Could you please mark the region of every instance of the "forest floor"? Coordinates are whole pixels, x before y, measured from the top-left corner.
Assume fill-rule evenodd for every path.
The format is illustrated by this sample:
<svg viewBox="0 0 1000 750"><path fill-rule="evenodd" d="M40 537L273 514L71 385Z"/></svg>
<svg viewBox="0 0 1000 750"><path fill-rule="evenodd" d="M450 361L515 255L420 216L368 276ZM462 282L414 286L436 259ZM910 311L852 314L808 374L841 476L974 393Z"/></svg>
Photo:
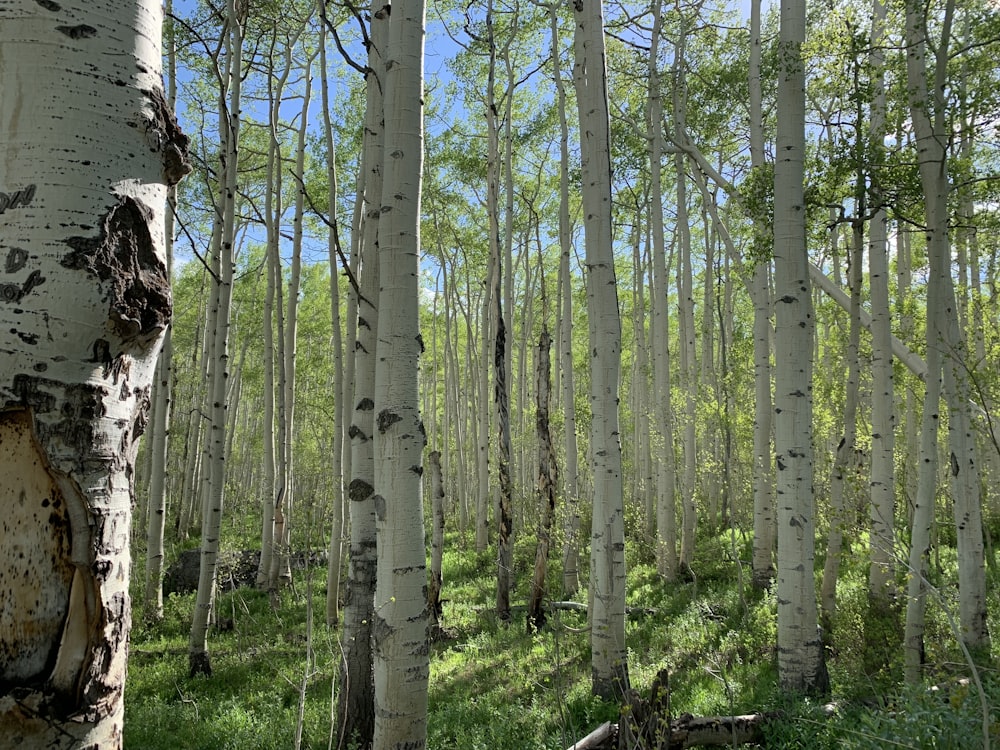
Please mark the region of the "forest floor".
<svg viewBox="0 0 1000 750"><path fill-rule="evenodd" d="M657 575L647 545L629 544L628 604L638 609L628 621L629 670L633 686L644 696L659 670L669 669L671 714L718 715L779 711L782 717L766 726L768 748L984 748L988 733L993 747L1000 747L1000 647L981 657L975 676L962 656L941 603L930 604L927 639L928 687L901 689L901 614L875 632L866 607L866 571L852 562L863 555L845 554L838 595L838 610L827 655L833 692L828 701L788 700L776 689L774 595L751 589L748 540L726 530L715 537L702 537L690 580L666 586ZM339 651L338 631L325 626L325 569L299 572L274 609L267 594L246 588L218 596L218 617L224 626L209 637L213 676L188 678L187 644L194 594L168 597L163 622L149 626L136 610L126 694L125 747L134 750L290 750L299 727L303 749L329 747ZM478 554L454 532L447 537L444 565L444 639L432 646L427 746L432 750L563 750L604 721L617 721L617 707L590 697L589 647L585 612L554 611L544 631L528 636L523 609L506 625L491 611L495 596L494 552ZM516 602L522 602L530 579L533 541L526 536L515 548ZM558 591L561 571L552 564L549 590ZM995 639L1000 640L995 597L990 625ZM943 552L942 570L953 564Z"/></svg>

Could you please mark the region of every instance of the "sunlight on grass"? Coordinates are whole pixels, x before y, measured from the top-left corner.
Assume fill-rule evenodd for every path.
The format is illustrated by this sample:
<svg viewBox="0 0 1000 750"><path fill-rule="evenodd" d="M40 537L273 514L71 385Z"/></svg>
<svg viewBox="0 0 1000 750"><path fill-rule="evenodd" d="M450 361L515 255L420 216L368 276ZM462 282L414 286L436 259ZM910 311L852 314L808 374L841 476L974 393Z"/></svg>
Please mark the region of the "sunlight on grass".
<svg viewBox="0 0 1000 750"><path fill-rule="evenodd" d="M854 748L908 747L962 749L981 746L978 697L969 688L953 689L964 669L944 617L929 608L929 648L938 664L944 691L894 691L900 676L899 655L886 659L871 648L865 571L845 555L832 648L828 653L837 710L831 717L813 702L788 702L776 688L774 596L747 588L740 598L730 537L700 539L694 580L665 585L650 561L637 556L629 572L628 603L637 609L628 619L629 668L633 686L644 696L661 668L670 670L671 714L711 715L780 710L787 716L768 728L769 747ZM617 719L617 708L590 696L589 638L585 612L553 612L544 631L527 636L524 610L516 610L510 624L500 623L493 611L495 588L493 552L478 555L462 547L453 533L444 557L444 626L450 637L432 646L427 747L432 749L565 748L602 722ZM219 613L233 621L231 630L212 633L213 677L187 677L187 635L194 595L169 597L163 623L150 627L136 618L126 696L126 746L137 750L182 749L286 750L294 737L299 691L305 667L305 583L298 578L294 589L283 593L280 609L272 610L267 595L247 589L219 596ZM338 633L316 622L304 723L304 748L326 748L330 729L330 699L339 656ZM518 545L515 566L519 572L514 603L523 603L534 548L526 542ZM1000 703L1000 680L995 670L982 670L993 707ZM890 639L900 623L889 622L883 636L884 652L898 654ZM314 607L320 612L325 593L314 577ZM552 564L550 590L557 591L560 570ZM749 541L743 541L740 555L749 558Z"/></svg>

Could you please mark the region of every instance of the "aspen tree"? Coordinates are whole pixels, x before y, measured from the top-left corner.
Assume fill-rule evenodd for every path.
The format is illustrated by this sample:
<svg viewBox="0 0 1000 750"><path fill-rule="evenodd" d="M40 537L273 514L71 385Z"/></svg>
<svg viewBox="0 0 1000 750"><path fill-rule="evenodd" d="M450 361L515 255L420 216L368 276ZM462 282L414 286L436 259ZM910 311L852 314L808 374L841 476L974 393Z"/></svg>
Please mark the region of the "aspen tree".
<svg viewBox="0 0 1000 750"><path fill-rule="evenodd" d="M558 2L548 4L551 40L551 55L560 129L559 204L558 232L560 255L558 279L561 311L559 326L559 368L564 427L565 470L563 474L563 494L566 507L562 556L563 570L563 593L568 596L575 594L579 587L579 537L580 529L578 475L578 454L575 397L575 379L572 344L573 317L572 286L570 271L570 256L572 252L572 242L569 209L569 142L565 84L562 77L558 19Z"/></svg>
<svg viewBox="0 0 1000 750"><path fill-rule="evenodd" d="M777 608L777 639L779 682L784 690L825 694L829 685L818 626L814 573L814 520L812 422L812 359L815 324L813 315L805 232L804 175L805 117L805 74L801 52L805 34L805 0L787 0L782 4L778 50L778 125L774 182L774 242L776 321L775 337L776 361L783 364L775 371L775 449L778 525Z"/></svg>
<svg viewBox="0 0 1000 750"><path fill-rule="evenodd" d="M617 700L630 689L625 642L625 576L623 488L619 416L619 386L621 362L621 331L613 253L611 195L610 128L602 0L575 3L574 76L580 121L588 312L591 360L591 447L594 488L590 561L592 678L593 693L607 700Z"/></svg>
<svg viewBox="0 0 1000 750"><path fill-rule="evenodd" d="M653 355L655 432L658 437L656 463L656 525L657 531L656 552L658 574L668 581L676 579L678 565L677 552L673 436L671 406L669 339L669 311L667 295L668 272L664 234L661 160L665 150L662 122L662 97L658 64L659 44L662 28L661 0L654 0L650 52L648 66L649 90L647 109L647 137L650 153L650 214L652 269L652 309L651 332Z"/></svg>
<svg viewBox="0 0 1000 750"><path fill-rule="evenodd" d="M426 440L419 413L418 362L422 347L419 328L419 269L421 180L423 161L423 78L424 0L403 0L392 5L383 83L384 89L385 142L381 164L384 177L379 238L380 267L378 304L380 309L375 374L375 504L378 559L372 631L374 642L375 725L373 747L377 750L404 748L418 750L426 746L429 665L427 581L421 489L422 454Z"/></svg>
<svg viewBox="0 0 1000 750"><path fill-rule="evenodd" d="M960 637L971 648L988 647L984 548L979 482L971 420L965 345L958 323L958 315L951 272L948 227L949 182L946 149L948 124L945 119L944 100L951 23L955 7L953 0L946 2L941 35L935 48L933 90L929 84L926 57L928 44L927 11L923 6L909 0L906 4L907 74L910 113L913 124L921 184L926 208L926 239L929 265L926 338L928 373L924 408L925 414L937 412L939 387L932 359L939 360L944 395L947 403L951 477L958 548ZM921 439L921 464L911 540L910 565L905 641L907 679L916 681L923 658L926 559L929 552L929 532L936 485L936 451L938 422L924 417Z"/></svg>
<svg viewBox="0 0 1000 750"><path fill-rule="evenodd" d="M551 530L555 513L556 491L556 474L555 457L549 424L550 378L550 358L551 338L546 320L543 325L537 349L536 372L536 429L538 444L538 469L536 490L541 514L539 521L534 570L530 592L527 619L528 632L541 629L546 620L541 601L545 595L545 582L549 550L551 545Z"/></svg>
<svg viewBox="0 0 1000 750"><path fill-rule="evenodd" d="M208 447L208 462L202 523L201 560L198 587L189 639L189 670L191 675L200 674L211 675L212 670L207 643L208 627L215 600L217 563L225 489L225 455L231 300L234 266L242 69L242 48L245 18L238 13L235 0L228 0L222 69L218 73L222 110L219 114L220 140L223 146L217 202L218 230L213 236L212 279L214 306L211 355L212 366L210 383L211 417L206 443Z"/></svg>
<svg viewBox="0 0 1000 750"><path fill-rule="evenodd" d="M283 479L280 501L276 503L275 544L277 553L272 559L269 580L269 589L274 590L291 579L290 556L291 513L294 499L295 405L298 333L298 313L301 279L304 203L304 163L312 84L311 76L312 64L317 52L311 52L304 65L305 87L297 137L294 175L297 183L292 221L291 264L289 272L286 313L284 317L282 374L284 410L279 410L280 434L284 448L279 450L279 474Z"/></svg>
<svg viewBox="0 0 1000 750"><path fill-rule="evenodd" d="M163 91L160 51L162 12L160 3L67 2L0 2L0 135L2 210L0 214L0 251L5 256L0 355L0 473L3 477L0 499L5 515L0 535L0 573L5 597L0 624L0 739L17 748L120 748L122 744L123 692L131 614L129 541L137 442L146 422L157 354L171 315L170 283L166 267L164 220L167 190L188 172L187 140L178 128Z"/></svg>
<svg viewBox="0 0 1000 750"><path fill-rule="evenodd" d="M767 232L762 218L754 218L754 237L757 250L749 289L753 305L754 411L753 451L754 535L752 564L754 585L759 588L768 588L774 576L775 513L773 491L773 465L771 457L772 404L770 354L771 312L769 279L771 262L763 251ZM748 71L750 113L750 145L751 167L758 176L765 166L761 80L761 0L751 0L750 27L750 51Z"/></svg>
<svg viewBox="0 0 1000 750"><path fill-rule="evenodd" d="M332 517L327 569L326 621L331 628L339 622L339 603L344 515L344 444L347 431L343 426L345 410L346 391L345 362L341 327L339 276L337 272L339 236L336 217L338 184L336 166L336 149L330 113L329 78L326 55L326 3L320 0L320 27L318 44L324 144L327 152L327 211L332 225L328 234L328 258L330 273L330 305L332 330L331 347L331 365L333 369L334 415L331 473L333 478Z"/></svg>
<svg viewBox="0 0 1000 750"><path fill-rule="evenodd" d="M162 580L166 510L168 495L168 465L170 421L173 406L172 391L173 365L172 326L167 326L158 362L154 393L155 397L151 433L151 472L148 497L147 528L146 540L147 544L144 601L144 615L147 620L157 622L163 619L163 593ZM176 98L176 50L172 25L172 0L166 0L164 14L167 33L166 70L167 87L166 94L167 106L173 111ZM168 279L172 279L173 265L174 210L176 203L176 186L169 186L167 196L167 208L164 214L164 234L167 274Z"/></svg>
<svg viewBox="0 0 1000 750"><path fill-rule="evenodd" d="M374 731L374 699L372 631L377 559L375 496L375 361L379 321L379 242L382 207L384 128L383 91L385 72L383 56L388 38L389 8L376 0L372 3L365 75L366 99L361 161L364 184L364 206L360 247L357 338L354 350L355 375L350 434L351 439L352 469L348 490L350 529L349 567L343 617L342 650L337 713L337 746L344 749L354 742L362 748L371 748Z"/></svg>
<svg viewBox="0 0 1000 750"><path fill-rule="evenodd" d="M275 297L281 281L279 256L280 230L280 218L283 212L281 191L282 177L280 145L277 132L284 89L292 69L290 62L291 46L285 49L285 62L276 81L272 75L268 77L269 114L264 206L266 241L266 287L263 305L264 395L264 500L263 504L261 553L255 582L258 588L266 590L270 587L272 563L275 550L274 527L276 502L280 496L276 443L275 418L276 405L275 392L275 365L277 348L274 333ZM276 34L272 39L272 56L278 39Z"/></svg>
<svg viewBox="0 0 1000 750"><path fill-rule="evenodd" d="M888 602L891 592L889 588L893 580L895 549L894 517L895 513L895 394L891 345L891 311L889 299L889 272L886 210L882 207L883 194L879 178L873 178L871 186L874 213L869 224L868 254L872 319L872 432L870 498L870 563L868 590L871 602L881 608ZM873 0L873 17L869 58L873 79L873 95L868 136L880 154L885 134L886 100L883 44L885 37L886 7L882 0Z"/></svg>
<svg viewBox="0 0 1000 750"><path fill-rule="evenodd" d="M678 249L677 285L681 384L684 390L684 416L682 436L684 463L681 497L682 514L681 543L679 565L684 570L690 570L693 561L697 514L696 500L697 466L697 435L696 431L698 388L695 329L693 279L690 229L688 219L686 161L683 151L677 150L674 154L676 177L676 242ZM686 127L686 66L684 58L686 38L685 24L682 20L675 49L672 81L675 140L682 140Z"/></svg>

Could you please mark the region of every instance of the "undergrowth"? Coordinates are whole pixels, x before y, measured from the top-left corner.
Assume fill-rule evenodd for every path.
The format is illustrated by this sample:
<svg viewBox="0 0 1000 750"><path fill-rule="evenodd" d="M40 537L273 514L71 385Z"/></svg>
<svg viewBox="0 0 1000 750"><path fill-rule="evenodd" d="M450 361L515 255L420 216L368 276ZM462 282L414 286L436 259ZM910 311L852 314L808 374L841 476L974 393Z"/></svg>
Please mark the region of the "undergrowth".
<svg viewBox="0 0 1000 750"><path fill-rule="evenodd" d="M720 537L700 539L692 578L668 586L658 577L647 546L629 543L628 603L635 609L628 621L629 668L633 686L645 694L658 671L669 669L671 713L707 715L771 712L776 716L767 727L768 748L983 748L982 703L939 606L928 607L928 684L918 689L901 689L901 612L895 611L879 621L867 613L866 570L849 553L844 557L837 612L827 656L834 690L829 704L784 697L776 687L774 595L751 589L748 576L749 540ZM125 746L137 750L284 750L293 747L300 689L306 690L302 748L327 748L339 655L338 632L323 625L325 571L300 572L274 609L265 593L244 589L218 596L218 612L227 629L210 635L213 676L188 678L187 640L194 595L170 596L162 623L148 626L136 612L126 692ZM511 623L500 623L491 608L495 599L494 552L475 554L471 540L450 533L444 558L444 625L448 638L432 645L427 747L434 749L564 749L604 721L617 719L617 708L590 696L589 642L585 612L554 611L544 631L528 636L523 609L516 609ZM995 656L983 655L979 672L987 694L991 740L1000 746L1000 685ZM512 600L523 603L534 552L532 539L524 538L515 548L516 593ZM316 616L310 654L306 646L306 601L311 593ZM549 591L558 591L560 572L556 562L550 568ZM1000 634L995 618L990 631Z"/></svg>

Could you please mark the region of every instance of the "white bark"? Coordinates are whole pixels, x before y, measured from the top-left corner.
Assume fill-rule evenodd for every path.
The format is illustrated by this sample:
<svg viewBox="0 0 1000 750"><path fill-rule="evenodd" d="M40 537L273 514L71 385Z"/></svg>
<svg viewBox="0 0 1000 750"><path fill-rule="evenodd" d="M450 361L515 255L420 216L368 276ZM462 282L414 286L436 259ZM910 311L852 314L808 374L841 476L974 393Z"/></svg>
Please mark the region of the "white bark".
<svg viewBox="0 0 1000 750"><path fill-rule="evenodd" d="M652 308L651 331L653 357L655 434L657 443L656 460L656 553L658 574L668 581L674 580L677 574L676 523L673 438L671 416L670 362L668 345L669 331L667 288L668 273L664 233L661 164L664 151L662 97L658 65L659 44L662 20L660 0L654 0L652 32L648 67L649 75L649 93L647 124L650 155L650 216L652 267Z"/></svg>
<svg viewBox="0 0 1000 750"><path fill-rule="evenodd" d="M770 261L757 256L749 288L754 308L753 320L754 362L754 412L753 453L754 513L753 578L755 587L763 588L769 586L774 576L775 515L771 447L772 409L771 388L770 341L771 328ZM751 167L759 173L765 165L761 79L761 0L751 0L750 33L750 53L748 74L750 111L750 145ZM754 224L755 243L761 252L767 232L762 219L756 218Z"/></svg>
<svg viewBox="0 0 1000 750"><path fill-rule="evenodd" d="M197 595L189 639L189 669L191 674L212 674L207 645L207 630L214 603L216 583L216 570L225 488L228 361L234 244L236 227L235 210L240 115L243 26L237 14L234 0L229 0L227 11L228 24L225 58L225 74L219 78L225 90L220 93L220 140L225 151L221 154L220 177L220 194L217 201L218 212L221 216L219 239L213 254L213 295L216 307L214 318L212 356L210 428L207 439L209 465L202 520L201 563Z"/></svg>
<svg viewBox="0 0 1000 750"><path fill-rule="evenodd" d="M356 741L361 747L370 747L374 731L374 702L372 626L377 559L376 548L374 441L375 358L379 325L379 238L382 207L384 127L383 100L384 63L382 56L388 37L389 11L375 1L372 6L366 77L366 107L362 149L362 170L364 174L364 214L360 249L357 342L354 349L355 377L350 434L352 472L348 488L350 527L350 551L342 636L343 660L341 664L337 722L338 749Z"/></svg>
<svg viewBox="0 0 1000 750"><path fill-rule="evenodd" d="M928 361L934 347L942 351L943 392L947 402L951 481L958 546L961 638L969 648L988 648L985 564L979 479L972 423L964 339L960 330L952 275L948 223L949 181L946 150L948 127L944 115L945 105L943 101L953 2L947 3L942 24L942 35L936 46L933 89L928 82L926 51L928 41L926 9L909 0L906 5L907 75L910 110L918 156L918 165L926 208L926 233L929 263L927 329ZM912 679L916 632L907 631L908 673ZM932 491L918 489L918 493L925 498ZM911 555L911 566L918 551L913 549ZM925 401L925 410L934 408ZM928 362L928 376L933 375Z"/></svg>
<svg viewBox="0 0 1000 750"><path fill-rule="evenodd" d="M266 231L266 285L263 313L262 337L264 354L264 457L264 489L263 496L261 553L255 582L258 587L265 590L269 587L274 548L274 524L275 502L279 494L276 487L277 477L277 461L275 441L275 347L273 323L276 285L280 283L280 265L277 261L278 253L281 206L281 185L280 146L277 136L280 103L291 66L286 63L277 81L269 80L269 133L264 204Z"/></svg>
<svg viewBox="0 0 1000 750"><path fill-rule="evenodd" d="M345 398L344 350L342 344L338 258L339 233L332 229L328 233L328 257L330 277L330 293L332 337L331 342L331 364L334 372L333 381L334 401L333 440L331 462L332 486L331 513L332 518L327 567L326 623L331 627L339 623L339 604L344 514L344 480L343 465L345 434L344 428ZM325 1L320 4L319 62L324 144L327 151L327 178L328 182L327 209L330 222L336 225L337 197L336 147L330 114L329 82L326 55Z"/></svg>
<svg viewBox="0 0 1000 750"><path fill-rule="evenodd" d="M422 458L425 436L419 413L418 386L418 361L422 345L419 332L419 267L421 176L423 159L423 57L424 5L422 0L405 0L392 6L384 81L385 144L382 164L384 179L379 239L380 265L379 322L375 387L375 502L378 549L377 580L373 621L375 705L374 749L387 750L404 747L418 750L426 746L429 620L425 588L427 583L421 491Z"/></svg>
<svg viewBox="0 0 1000 750"><path fill-rule="evenodd" d="M560 254L559 277L559 291L561 302L561 317L559 323L559 351L562 406L564 421L565 470L563 474L563 497L567 509L564 528L565 538L562 554L563 570L563 593L568 596L576 593L579 587L579 528L578 451L576 425L575 392L575 380L572 343L573 326L572 279L570 272L570 256L573 251L569 211L569 171L568 124L566 112L566 93L561 70L557 2L549 5L553 76L556 87L560 127L559 238Z"/></svg>
<svg viewBox="0 0 1000 750"><path fill-rule="evenodd" d="M131 620L129 539L137 440L145 425L156 358L170 315L170 295L165 253L164 210L167 188L187 173L186 145L164 96L160 71L161 6L156 2L117 3L96 1L52 3L0 2L0 177L0 251L3 255L0 357L0 502L5 514L0 536L0 579L5 593L0 625L0 738L21 748L121 748L126 645Z"/></svg>
<svg viewBox="0 0 1000 750"><path fill-rule="evenodd" d="M582 165L582 191L585 221L588 314L591 358L591 447L594 488L591 548L591 636L593 693L603 698L618 700L629 690L625 633L625 576L623 490L619 416L619 397L621 330L612 242L610 135L602 1L575 4L574 75L580 122Z"/></svg>
<svg viewBox="0 0 1000 750"><path fill-rule="evenodd" d="M778 542L777 588L777 636L779 681L784 689L796 692L826 692L828 682L818 628L814 573L814 522L811 371L815 323L812 311L805 229L804 178L805 115L804 72L801 50L805 34L805 0L790 0L782 5L778 54L778 125L775 168L774 246L776 317L775 343L776 361L782 364L775 373L775 453L777 470Z"/></svg>
<svg viewBox="0 0 1000 750"><path fill-rule="evenodd" d="M682 569L690 569L693 558L697 515L696 510L697 436L696 432L698 385L696 353L694 301L690 232L688 221L686 161L682 152L678 151L674 155L677 184L676 197L676 239L678 247L678 316L680 343L680 362L681 382L684 392L684 428L682 433L684 468L681 492L682 521L680 558L679 563ZM685 25L682 21L675 48L672 76L674 130L676 139L680 140L685 132L686 118Z"/></svg>
<svg viewBox="0 0 1000 750"><path fill-rule="evenodd" d="M887 213L879 207L882 197L880 187L875 180L872 185L872 203L877 208L870 222L868 247L871 309L872 313L872 436L870 492L870 545L869 596L873 603L887 603L892 592L888 589L894 580L895 540L894 520L895 508L895 479L894 462L895 440L895 395L891 343L891 311L889 297ZM872 143L881 144L885 134L886 103L883 43L885 35L886 6L882 0L874 0L869 62L873 71L873 95L869 133Z"/></svg>

